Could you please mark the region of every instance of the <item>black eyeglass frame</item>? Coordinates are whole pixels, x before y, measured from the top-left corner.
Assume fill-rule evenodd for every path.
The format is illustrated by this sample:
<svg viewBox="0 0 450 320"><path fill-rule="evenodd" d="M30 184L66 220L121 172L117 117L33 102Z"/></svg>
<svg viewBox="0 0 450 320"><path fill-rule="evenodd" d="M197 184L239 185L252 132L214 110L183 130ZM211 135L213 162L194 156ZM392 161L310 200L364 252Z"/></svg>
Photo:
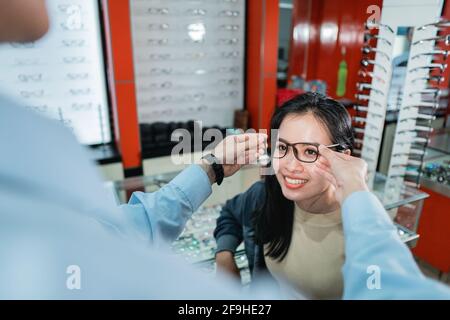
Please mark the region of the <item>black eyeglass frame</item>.
<svg viewBox="0 0 450 320"><path fill-rule="evenodd" d="M286 151L283 156L279 157L272 156L276 159L281 159L285 157L288 153L289 151L289 147L291 147L293 151L295 158L299 161L305 163L312 163L316 162L320 154L319 152L319 148L320 144L318 143L305 142L289 143L284 140L281 139L277 141L279 141L286 145L288 147ZM298 152L295 146L300 144L303 145L307 145L314 146L316 149L316 158L313 160L309 161L301 160L298 155ZM347 149L344 145L337 143L338 144L326 145L324 146L327 148L334 149L338 152L342 152L346 150Z"/></svg>

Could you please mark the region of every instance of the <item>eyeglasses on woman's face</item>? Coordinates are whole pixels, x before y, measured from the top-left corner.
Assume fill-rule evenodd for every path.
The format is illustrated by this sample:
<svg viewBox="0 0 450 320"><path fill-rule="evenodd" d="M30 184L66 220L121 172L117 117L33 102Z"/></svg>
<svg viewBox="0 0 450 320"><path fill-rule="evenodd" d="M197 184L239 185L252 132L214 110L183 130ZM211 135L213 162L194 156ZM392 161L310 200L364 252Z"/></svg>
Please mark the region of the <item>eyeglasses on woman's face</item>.
<svg viewBox="0 0 450 320"><path fill-rule="evenodd" d="M313 163L318 160L319 154L319 143L301 142L294 143L292 144L287 142L280 138L276 143L273 153L273 158L280 159L284 157L289 153L289 149L292 149L295 157L298 161L306 163ZM346 150L341 144L333 144L331 145L326 145L325 147L339 151Z"/></svg>

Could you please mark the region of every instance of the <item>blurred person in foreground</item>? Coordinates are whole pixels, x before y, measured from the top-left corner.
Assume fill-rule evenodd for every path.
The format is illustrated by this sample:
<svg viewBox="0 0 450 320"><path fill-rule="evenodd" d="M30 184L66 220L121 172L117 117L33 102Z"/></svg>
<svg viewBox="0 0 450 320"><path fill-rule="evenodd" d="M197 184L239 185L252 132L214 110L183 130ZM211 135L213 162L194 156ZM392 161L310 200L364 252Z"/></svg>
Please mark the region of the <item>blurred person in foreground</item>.
<svg viewBox="0 0 450 320"><path fill-rule="evenodd" d="M208 196L217 177L209 161L190 166L158 192L151 194L135 193L128 204L117 208L109 201L95 167L88 159L86 152L76 141L72 134L58 123L41 117L24 109L8 98L0 98L0 284L0 299L226 299L247 298L229 280L214 280L184 264L177 258L155 249L168 243L177 237L189 217ZM346 238L346 264L344 268L344 298L446 298L450 297L448 288L423 277L414 262L408 250L396 235L396 231L380 203L367 189L364 179L366 169L362 160L334 153L321 147L322 172L337 187L337 197L341 200ZM24 42L37 40L47 32L49 24L44 0L0 0L0 42ZM244 135L239 137L228 137L214 151L217 160L234 159L223 164L223 176L230 176L240 168L239 159L254 160L265 146L265 137ZM377 263L383 272L381 290L367 290L365 265ZM249 298L277 298L268 290ZM225 144L235 146L223 152Z"/></svg>

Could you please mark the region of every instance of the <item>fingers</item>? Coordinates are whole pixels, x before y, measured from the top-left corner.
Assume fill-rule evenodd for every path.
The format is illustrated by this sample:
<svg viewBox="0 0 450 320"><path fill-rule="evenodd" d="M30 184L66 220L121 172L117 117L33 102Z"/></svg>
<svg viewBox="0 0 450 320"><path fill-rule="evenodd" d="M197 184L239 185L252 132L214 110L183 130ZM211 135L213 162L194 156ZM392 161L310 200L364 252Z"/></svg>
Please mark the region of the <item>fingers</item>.
<svg viewBox="0 0 450 320"><path fill-rule="evenodd" d="M238 153L236 163L241 164L258 164L261 157L266 154L266 150L263 148L261 148L257 150L246 150L246 151L242 153Z"/></svg>
<svg viewBox="0 0 450 320"><path fill-rule="evenodd" d="M330 161L334 161L332 160L336 159L336 156L334 152L323 145L319 145L319 151L320 155L321 155L326 159Z"/></svg>
<svg viewBox="0 0 450 320"><path fill-rule="evenodd" d="M259 155L257 154L259 153L249 152L247 153L246 154L246 164L256 164L258 160Z"/></svg>
<svg viewBox="0 0 450 320"><path fill-rule="evenodd" d="M320 164L327 167L331 167L331 163L324 157L318 157L317 161L315 162L318 164Z"/></svg>
<svg viewBox="0 0 450 320"><path fill-rule="evenodd" d="M235 135L233 136L236 143L240 143L245 142L251 140L255 140L258 142L256 143L265 144L267 140L267 134L259 133L245 133L247 134L243 134Z"/></svg>
<svg viewBox="0 0 450 320"><path fill-rule="evenodd" d="M315 168L319 169L319 170L327 172L333 175L333 172L331 167L327 165L320 163L317 162Z"/></svg>
<svg viewBox="0 0 450 320"><path fill-rule="evenodd" d="M315 169L316 172L323 177L329 182L336 187L338 187L338 184L336 179L332 173L329 168L324 167L320 165L317 165Z"/></svg>
<svg viewBox="0 0 450 320"><path fill-rule="evenodd" d="M245 152L238 154L236 161L237 164L245 165L248 164L256 164L257 162L258 157L258 153L253 151L245 151Z"/></svg>
<svg viewBox="0 0 450 320"><path fill-rule="evenodd" d="M233 137L235 142L237 143L244 142L250 138L248 134L240 134L238 135L234 135Z"/></svg>
<svg viewBox="0 0 450 320"><path fill-rule="evenodd" d="M250 161L254 161L256 164L256 159L260 156L266 153L267 145L267 135L258 133L248 133L236 135L228 136L215 148L215 153L220 157L223 164L246 164Z"/></svg>
<svg viewBox="0 0 450 320"><path fill-rule="evenodd" d="M356 158L348 154L340 152L334 152L335 156L343 160L349 160L354 159Z"/></svg>
<svg viewBox="0 0 450 320"><path fill-rule="evenodd" d="M319 148L319 152L323 157L321 158L326 158L330 163L335 161L338 160L343 160L348 161L356 158L352 156L347 154L334 151L333 151L326 147L322 145L320 145Z"/></svg>
<svg viewBox="0 0 450 320"><path fill-rule="evenodd" d="M238 154L244 152L244 151L253 150L257 152L261 149L267 148L266 147L266 140L267 136L263 134L244 134L246 135L241 135L241 137L237 136L235 136L235 141L237 141L237 144L236 149L238 153Z"/></svg>

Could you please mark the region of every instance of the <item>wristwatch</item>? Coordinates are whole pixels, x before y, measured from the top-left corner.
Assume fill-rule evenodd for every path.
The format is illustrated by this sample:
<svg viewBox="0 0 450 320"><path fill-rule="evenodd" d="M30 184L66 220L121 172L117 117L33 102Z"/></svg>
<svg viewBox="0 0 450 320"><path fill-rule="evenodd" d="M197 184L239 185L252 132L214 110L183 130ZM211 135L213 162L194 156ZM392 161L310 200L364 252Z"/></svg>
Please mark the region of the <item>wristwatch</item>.
<svg viewBox="0 0 450 320"><path fill-rule="evenodd" d="M202 159L205 159L212 168L214 172L216 179L215 178L217 185L220 185L222 182L224 178L224 172L222 164L220 164L217 158L212 154L208 154L204 156L203 155Z"/></svg>

